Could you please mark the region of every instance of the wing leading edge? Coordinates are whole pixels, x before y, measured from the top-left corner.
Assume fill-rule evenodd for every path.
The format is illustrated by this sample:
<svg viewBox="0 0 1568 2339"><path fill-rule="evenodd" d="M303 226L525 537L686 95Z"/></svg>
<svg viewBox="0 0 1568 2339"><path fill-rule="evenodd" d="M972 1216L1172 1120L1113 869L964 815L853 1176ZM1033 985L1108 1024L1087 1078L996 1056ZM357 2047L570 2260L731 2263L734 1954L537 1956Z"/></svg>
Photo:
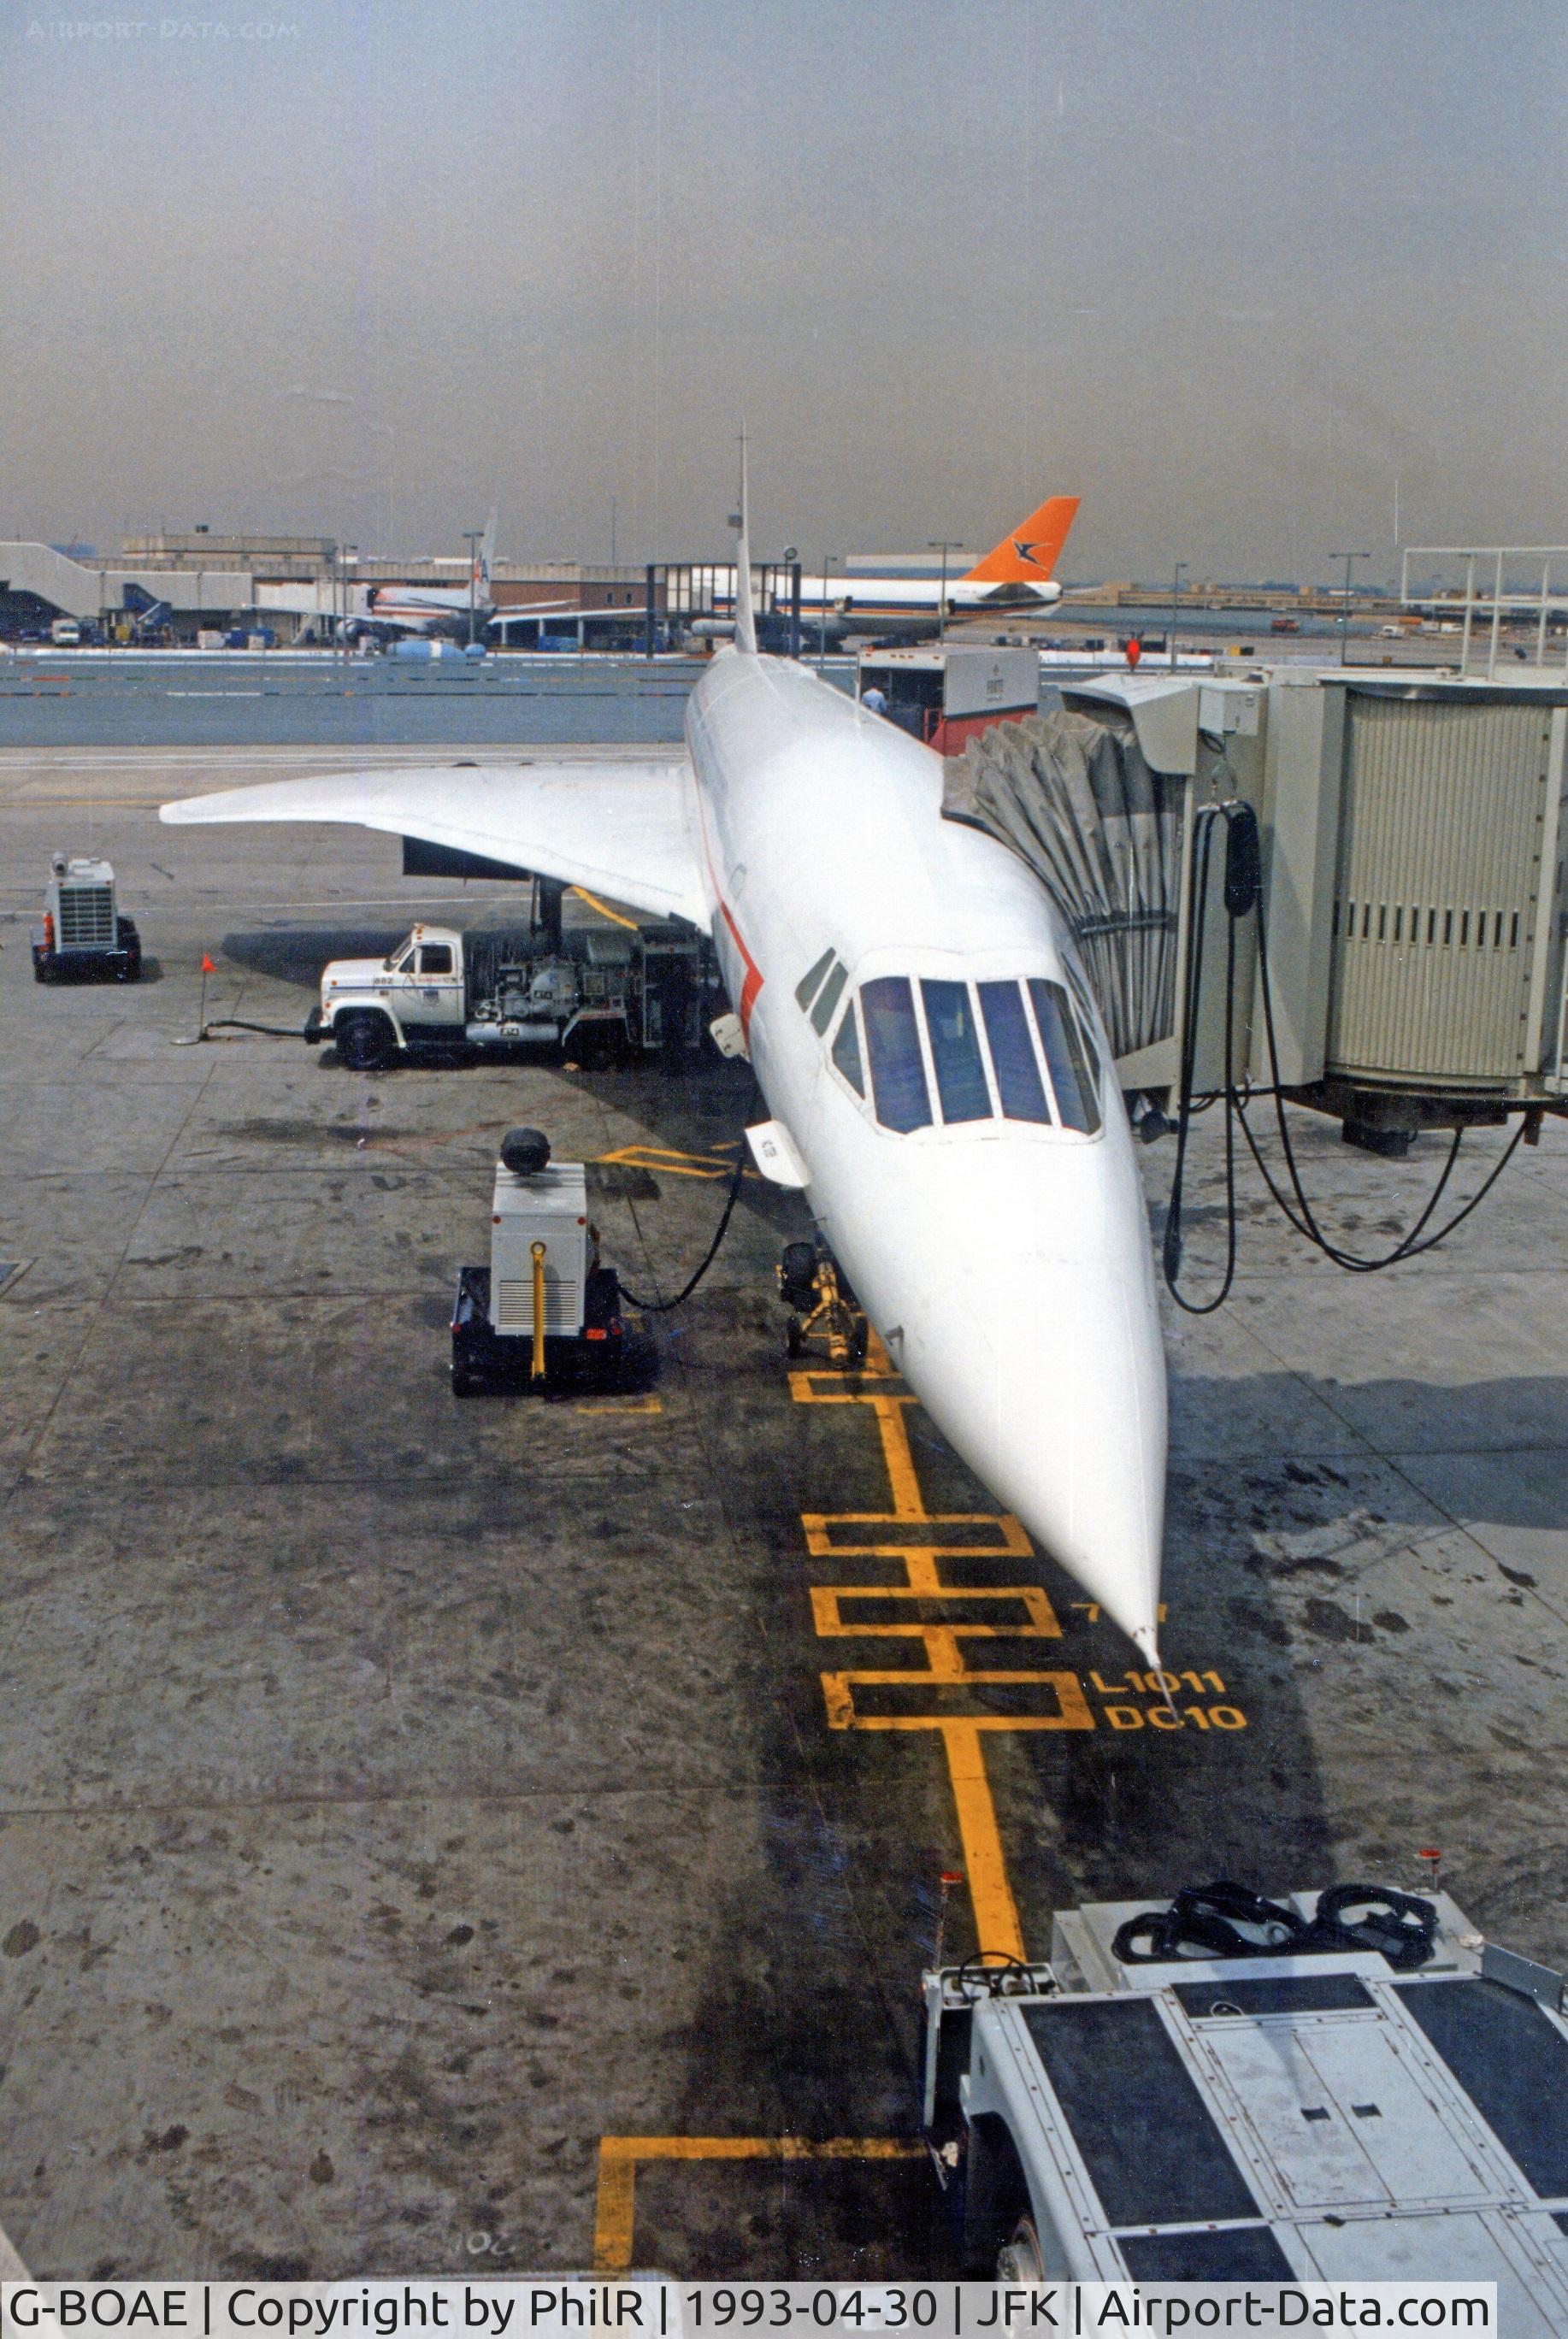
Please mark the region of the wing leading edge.
<svg viewBox="0 0 1568 2339"><path fill-rule="evenodd" d="M659 916L676 915L706 927L712 912L692 831L695 814L690 762L679 755L663 762L529 764L522 766L411 767L350 772L242 788L164 804L159 818L170 824L249 823L335 823L357 824L473 853L603 893Z"/></svg>

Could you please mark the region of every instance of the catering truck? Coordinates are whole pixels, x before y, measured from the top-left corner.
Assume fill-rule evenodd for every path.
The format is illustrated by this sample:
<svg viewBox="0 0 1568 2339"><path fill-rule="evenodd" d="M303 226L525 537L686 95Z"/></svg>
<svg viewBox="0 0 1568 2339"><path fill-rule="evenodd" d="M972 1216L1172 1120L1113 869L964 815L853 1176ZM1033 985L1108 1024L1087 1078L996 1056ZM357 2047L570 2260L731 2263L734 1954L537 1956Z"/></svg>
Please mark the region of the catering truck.
<svg viewBox="0 0 1568 2339"><path fill-rule="evenodd" d="M621 1051L656 1052L677 1060L697 1045L704 1027L704 1006L715 982L708 942L688 924L674 921L628 926L584 926L560 933L483 930L471 933L432 923L419 923L382 959L331 961L322 971L320 1006L312 1010L303 1033L309 1045L334 1042L340 1063L369 1071L429 1049L495 1051L523 1045L562 1044L588 1056Z"/></svg>

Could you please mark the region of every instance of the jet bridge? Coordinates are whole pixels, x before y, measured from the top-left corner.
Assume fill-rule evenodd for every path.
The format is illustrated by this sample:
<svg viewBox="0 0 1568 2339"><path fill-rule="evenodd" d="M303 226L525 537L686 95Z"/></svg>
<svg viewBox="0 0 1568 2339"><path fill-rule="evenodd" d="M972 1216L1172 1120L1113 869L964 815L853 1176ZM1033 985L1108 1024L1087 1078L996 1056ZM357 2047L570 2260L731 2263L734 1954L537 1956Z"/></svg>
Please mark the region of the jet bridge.
<svg viewBox="0 0 1568 2339"><path fill-rule="evenodd" d="M944 811L995 834L1033 866L1072 927L1106 1018L1123 1089L1166 1102L1177 1089L1189 1037L1195 1093L1223 1087L1227 997L1231 1009L1233 1080L1273 1086L1257 949L1259 923L1267 952L1279 1085L1295 1099L1341 1118L1349 1135L1395 1151L1421 1127L1502 1122L1513 1111L1568 1110L1568 1000L1564 953L1563 797L1568 777L1568 678L1554 674L1497 681L1295 667L1193 679L1176 675L1082 680L1064 687L1062 707L973 738L948 765ZM1263 872L1259 916L1229 923L1224 900L1224 851L1195 852L1208 808L1242 804L1257 815Z"/></svg>

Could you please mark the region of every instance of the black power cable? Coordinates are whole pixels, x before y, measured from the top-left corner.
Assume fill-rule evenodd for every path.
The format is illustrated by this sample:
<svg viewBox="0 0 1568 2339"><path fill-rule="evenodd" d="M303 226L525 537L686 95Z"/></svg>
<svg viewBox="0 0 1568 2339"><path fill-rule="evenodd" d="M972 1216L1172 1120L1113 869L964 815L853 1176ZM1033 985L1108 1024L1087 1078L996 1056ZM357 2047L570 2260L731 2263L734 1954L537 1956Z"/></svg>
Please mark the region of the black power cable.
<svg viewBox="0 0 1568 2339"><path fill-rule="evenodd" d="M1527 1123L1522 1125L1476 1192L1433 1235L1425 1234L1458 1160L1464 1130L1459 1127L1435 1187L1417 1219L1389 1252L1366 1258L1343 1248L1325 1233L1303 1185L1287 1121L1280 1079L1265 920L1261 909L1261 871L1256 812L1242 801L1201 806L1195 815L1183 1048L1179 1074L1177 1155L1161 1255L1165 1279L1178 1306L1194 1316L1215 1312L1230 1293L1236 1270L1238 1237L1234 1130L1237 1120L1273 1201L1297 1233L1348 1273L1376 1273L1444 1243L1489 1193L1524 1138ZM1215 824L1223 819L1227 831L1224 900L1228 914L1224 1083L1227 1252L1224 1278L1218 1294L1205 1302L1189 1301L1178 1288L1183 1249L1181 1227L1188 1135L1192 1116L1217 1100L1194 1100L1192 1091ZM1233 1071L1237 927L1248 913L1256 917L1260 984L1276 1117L1295 1208L1276 1181L1247 1115L1250 1095L1238 1085Z"/></svg>
<svg viewBox="0 0 1568 2339"><path fill-rule="evenodd" d="M621 1295L636 1309L647 1314L669 1312L680 1307L692 1296L717 1256L740 1196L747 1163L749 1146L743 1130L729 1192L715 1232L705 1257L681 1291L670 1300L652 1301L640 1298L616 1278Z"/></svg>
<svg viewBox="0 0 1568 2339"><path fill-rule="evenodd" d="M1188 1131L1195 1107L1192 1094L1207 906L1210 883L1212 847L1216 815L1228 807L1205 807L1198 812L1193 859L1193 902L1188 922L1191 936L1185 982L1183 1048L1180 1066L1176 1159L1162 1246L1163 1272L1171 1295L1187 1313L1202 1316L1217 1311L1229 1294L1235 1277L1238 1247L1232 1065L1236 935L1238 920L1255 902L1255 893L1242 903L1247 872L1236 847L1237 827L1228 817L1226 898L1228 910L1225 1041L1225 1161L1227 1211L1227 1259L1218 1294L1204 1303L1187 1299L1178 1288L1182 1245L1181 1225ZM1233 890L1240 907L1230 908ZM1238 862L1233 883L1231 863Z"/></svg>
<svg viewBox="0 0 1568 2339"><path fill-rule="evenodd" d="M1464 1134L1463 1125L1456 1127L1447 1160L1427 1203L1417 1220L1393 1249L1378 1258L1366 1258L1341 1248L1324 1234L1302 1183L1287 1125L1280 1086L1265 920L1258 914L1257 928L1260 981L1277 1118L1282 1150L1300 1217L1292 1211L1275 1182L1247 1119L1246 1100L1238 1100L1238 1113L1250 1150L1273 1199L1295 1229L1346 1272L1373 1273L1429 1250L1445 1240L1489 1193L1523 1140L1528 1124L1525 1119L1478 1189L1435 1234L1420 1239L1456 1163Z"/></svg>
<svg viewBox="0 0 1568 2339"><path fill-rule="evenodd" d="M1186 1956L1211 1959L1286 1957L1360 1950L1379 1952L1396 1971L1414 1971L1432 1960L1439 1928L1438 1912L1431 1900L1391 1887L1348 1883L1321 1892L1310 1922L1287 1903L1273 1901L1229 1880L1220 1879L1208 1885L1186 1888L1163 1910L1147 1910L1124 1921L1113 1938L1112 1953L1124 1965L1163 1963Z"/></svg>
<svg viewBox="0 0 1568 2339"><path fill-rule="evenodd" d="M276 1027L232 1017L212 1020L202 1025L203 1035L212 1031L232 1029L261 1034L299 1040L303 1036L302 1027Z"/></svg>

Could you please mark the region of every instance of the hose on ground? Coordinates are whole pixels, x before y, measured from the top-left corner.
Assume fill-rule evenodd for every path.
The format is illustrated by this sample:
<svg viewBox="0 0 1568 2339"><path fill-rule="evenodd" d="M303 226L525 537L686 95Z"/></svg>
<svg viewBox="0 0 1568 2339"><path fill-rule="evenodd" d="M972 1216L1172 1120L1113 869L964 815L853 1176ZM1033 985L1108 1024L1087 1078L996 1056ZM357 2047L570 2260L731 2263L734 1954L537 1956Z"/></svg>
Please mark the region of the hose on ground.
<svg viewBox="0 0 1568 2339"><path fill-rule="evenodd" d="M1475 1193L1434 1234L1425 1232L1456 1167L1464 1131L1457 1126L1441 1173L1418 1217L1390 1250L1371 1258L1349 1251L1326 1233L1305 1190L1287 1120L1280 1079L1266 923L1261 903L1261 866L1256 812L1247 803L1235 801L1202 806L1195 816L1182 1060L1179 1067L1176 1159L1164 1231L1161 1265L1171 1296L1185 1312L1201 1317L1217 1311L1230 1293L1237 1268L1238 1237L1235 1130L1238 1123L1271 1199L1295 1231L1346 1272L1376 1273L1432 1249L1447 1239L1488 1194L1512 1159L1530 1125L1525 1119ZM1190 1120L1216 1099L1194 1100L1193 1088L1215 824L1223 819L1227 829L1224 897L1227 917L1224 1087L1217 1093L1225 1113L1226 1264L1219 1289L1207 1301L1192 1301L1179 1289L1185 1171ZM1233 1075L1238 926L1248 913L1256 920L1259 980L1276 1118L1290 1193L1283 1192L1258 1144L1247 1110L1253 1093Z"/></svg>
<svg viewBox="0 0 1568 2339"><path fill-rule="evenodd" d="M202 1026L203 1033L216 1030L232 1029L263 1035L299 1040L302 1035L301 1027L277 1027L232 1017L211 1020Z"/></svg>
<svg viewBox="0 0 1568 2339"><path fill-rule="evenodd" d="M1124 1921L1112 1939L1112 1954L1123 1964L1161 1963L1183 1958L1263 1958L1359 1950L1378 1951L1396 1971L1413 1971L1431 1960L1438 1929L1437 1910L1431 1900L1388 1887L1344 1883L1321 1893L1310 1921L1287 1904L1271 1900L1229 1880L1220 1879L1208 1885L1184 1889L1164 1910L1147 1910Z"/></svg>
<svg viewBox="0 0 1568 2339"><path fill-rule="evenodd" d="M743 1129L729 1191L716 1229L704 1258L678 1294L667 1300L653 1301L640 1298L617 1278L621 1295L634 1308L649 1315L674 1311L690 1298L713 1264L723 1243L740 1195L747 1163L749 1147Z"/></svg>

